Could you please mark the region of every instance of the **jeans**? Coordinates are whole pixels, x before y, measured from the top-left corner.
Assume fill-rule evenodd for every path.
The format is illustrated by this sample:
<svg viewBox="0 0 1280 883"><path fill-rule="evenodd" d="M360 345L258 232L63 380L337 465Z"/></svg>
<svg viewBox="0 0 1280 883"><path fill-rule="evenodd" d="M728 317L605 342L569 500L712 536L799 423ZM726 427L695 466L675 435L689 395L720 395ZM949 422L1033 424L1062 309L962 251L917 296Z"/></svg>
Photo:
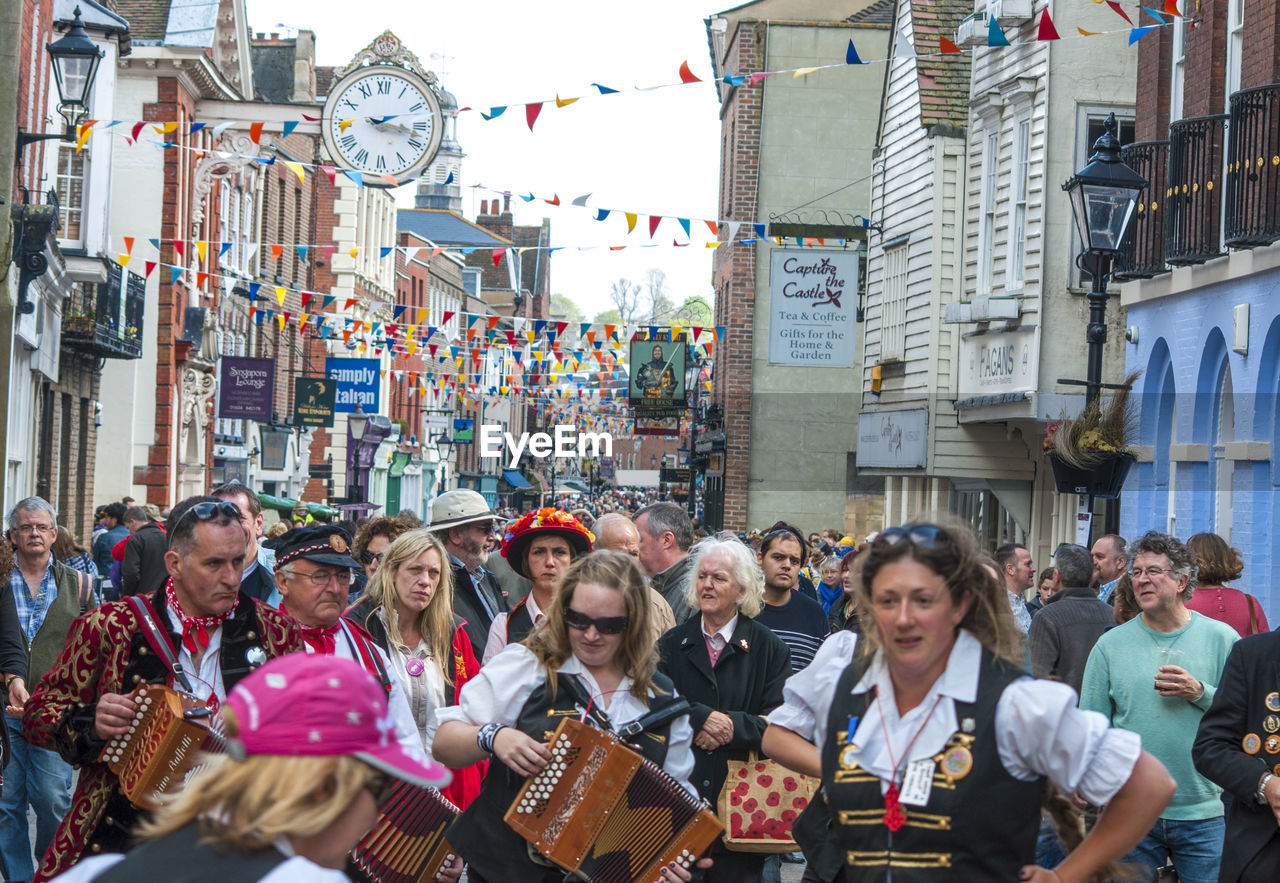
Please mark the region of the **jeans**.
<svg viewBox="0 0 1280 883"><path fill-rule="evenodd" d="M43 856L70 805L72 769L57 753L30 745L23 738L20 720L5 715L11 742L12 757L3 777L3 785L0 789L0 858L4 862L5 880L14 883L31 880L35 870L35 860ZM28 806L34 809L36 818L36 838L34 859L29 835Z"/></svg>
<svg viewBox="0 0 1280 883"><path fill-rule="evenodd" d="M1154 879L1154 873L1170 859L1182 883L1217 883L1225 829L1225 817L1219 816L1210 819L1184 821L1160 818L1144 838L1122 861L1144 864L1151 872L1149 879Z"/></svg>
<svg viewBox="0 0 1280 883"><path fill-rule="evenodd" d="M1040 866L1051 870L1064 860L1066 856L1066 850L1060 839L1055 825L1047 813L1042 812L1041 824L1036 846L1035 863Z"/></svg>

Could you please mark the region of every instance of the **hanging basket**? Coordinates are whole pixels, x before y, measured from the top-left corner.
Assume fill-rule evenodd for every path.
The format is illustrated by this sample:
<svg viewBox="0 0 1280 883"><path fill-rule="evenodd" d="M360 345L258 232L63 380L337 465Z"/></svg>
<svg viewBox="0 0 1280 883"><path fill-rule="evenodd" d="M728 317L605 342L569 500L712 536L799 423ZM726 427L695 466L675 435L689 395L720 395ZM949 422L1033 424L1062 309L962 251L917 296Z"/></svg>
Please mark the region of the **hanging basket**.
<svg viewBox="0 0 1280 883"><path fill-rule="evenodd" d="M1068 464L1054 454L1049 454L1048 458L1052 466L1056 488L1059 493L1072 493L1106 499L1113 499L1118 497L1128 473L1136 458L1130 453L1103 454L1090 467L1082 468Z"/></svg>

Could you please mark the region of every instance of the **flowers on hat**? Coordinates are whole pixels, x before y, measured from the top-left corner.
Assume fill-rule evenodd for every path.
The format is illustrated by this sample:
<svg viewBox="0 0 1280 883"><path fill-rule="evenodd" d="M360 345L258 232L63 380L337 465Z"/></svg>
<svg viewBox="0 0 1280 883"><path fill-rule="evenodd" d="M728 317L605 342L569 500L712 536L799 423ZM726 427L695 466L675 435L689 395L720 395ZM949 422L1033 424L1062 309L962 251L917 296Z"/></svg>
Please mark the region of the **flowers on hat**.
<svg viewBox="0 0 1280 883"><path fill-rule="evenodd" d="M544 507L525 514L510 526L504 535L503 541L504 547L517 537L531 530L548 529L559 529L581 533L589 543L594 543L596 537L575 516L553 507Z"/></svg>

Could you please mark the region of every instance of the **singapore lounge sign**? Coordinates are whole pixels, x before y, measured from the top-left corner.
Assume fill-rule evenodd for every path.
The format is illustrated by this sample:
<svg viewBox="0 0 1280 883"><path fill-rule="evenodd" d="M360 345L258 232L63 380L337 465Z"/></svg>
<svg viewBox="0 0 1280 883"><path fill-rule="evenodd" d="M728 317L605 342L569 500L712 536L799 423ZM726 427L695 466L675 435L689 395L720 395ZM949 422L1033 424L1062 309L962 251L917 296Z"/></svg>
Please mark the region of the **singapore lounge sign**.
<svg viewBox="0 0 1280 883"><path fill-rule="evenodd" d="M801 249L776 249L771 252L770 281L769 362L775 365L853 367L855 363L856 316L858 280L858 256L852 251Z"/></svg>

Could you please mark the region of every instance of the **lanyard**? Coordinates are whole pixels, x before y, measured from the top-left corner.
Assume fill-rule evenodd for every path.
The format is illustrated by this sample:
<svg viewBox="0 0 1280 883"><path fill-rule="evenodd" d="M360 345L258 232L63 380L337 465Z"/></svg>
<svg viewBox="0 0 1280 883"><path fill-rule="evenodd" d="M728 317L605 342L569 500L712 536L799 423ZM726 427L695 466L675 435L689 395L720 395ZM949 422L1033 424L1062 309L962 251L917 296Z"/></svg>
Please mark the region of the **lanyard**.
<svg viewBox="0 0 1280 883"><path fill-rule="evenodd" d="M906 821L906 817L900 803L900 792L897 782L898 771L903 761L909 756L911 748L931 718L943 697L940 693L930 710L905 747L900 758L895 760L887 726L884 730L885 745L892 765L889 786L884 796L885 806L883 821L890 831L896 832L902 828ZM882 728L884 724L884 716L881 708L879 691L877 691L876 700L877 710L881 718Z"/></svg>

